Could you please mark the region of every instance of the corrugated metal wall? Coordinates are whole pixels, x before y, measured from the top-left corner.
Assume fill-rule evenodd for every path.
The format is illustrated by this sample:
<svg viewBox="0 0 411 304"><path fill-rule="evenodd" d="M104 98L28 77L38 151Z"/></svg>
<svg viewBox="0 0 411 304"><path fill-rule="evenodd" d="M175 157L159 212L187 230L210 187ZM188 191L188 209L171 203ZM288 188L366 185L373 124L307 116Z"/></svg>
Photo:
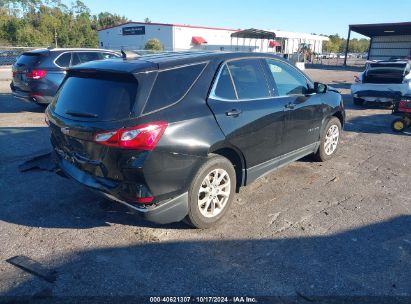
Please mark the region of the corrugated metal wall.
<svg viewBox="0 0 411 304"><path fill-rule="evenodd" d="M377 36L372 38L369 56L369 60L387 60L393 57L406 57L411 55L411 35L403 35L399 36Z"/></svg>

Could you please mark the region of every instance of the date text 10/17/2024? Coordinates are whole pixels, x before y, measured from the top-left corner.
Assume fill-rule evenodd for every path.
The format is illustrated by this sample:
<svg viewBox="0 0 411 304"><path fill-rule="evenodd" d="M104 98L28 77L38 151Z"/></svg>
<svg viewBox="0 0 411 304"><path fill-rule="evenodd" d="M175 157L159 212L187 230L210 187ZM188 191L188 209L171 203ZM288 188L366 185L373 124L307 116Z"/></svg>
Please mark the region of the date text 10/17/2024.
<svg viewBox="0 0 411 304"><path fill-rule="evenodd" d="M188 296L184 297L172 297L166 296L168 297L155 296L157 297L150 297L150 303L258 303L257 299L253 297L245 297L241 296L237 297L214 297L216 296L210 297L205 296L191 297Z"/></svg>

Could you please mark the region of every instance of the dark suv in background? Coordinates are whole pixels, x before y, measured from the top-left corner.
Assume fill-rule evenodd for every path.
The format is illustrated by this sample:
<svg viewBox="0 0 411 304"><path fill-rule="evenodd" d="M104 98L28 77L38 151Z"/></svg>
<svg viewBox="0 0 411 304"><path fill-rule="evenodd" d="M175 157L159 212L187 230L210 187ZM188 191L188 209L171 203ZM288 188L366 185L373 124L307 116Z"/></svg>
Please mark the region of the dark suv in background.
<svg viewBox="0 0 411 304"><path fill-rule="evenodd" d="M312 82L306 75L283 59L270 54L248 53L220 53L202 52L149 55L133 60L108 60L91 62L70 69L56 97L46 111L46 118L51 130L51 141L57 156L60 172L103 195L138 211L148 219L158 223L169 223L184 219L195 227L206 228L219 221L229 208L235 191L279 167L310 154L322 161L330 159L336 153L345 117L342 95L323 84Z"/></svg>
<svg viewBox="0 0 411 304"><path fill-rule="evenodd" d="M48 105L56 93L66 74L66 70L70 67L83 63L96 60L115 58L121 58L121 54L109 50L93 49L39 49L23 53L12 67L12 75L13 79L10 86L14 96L20 99L41 104Z"/></svg>

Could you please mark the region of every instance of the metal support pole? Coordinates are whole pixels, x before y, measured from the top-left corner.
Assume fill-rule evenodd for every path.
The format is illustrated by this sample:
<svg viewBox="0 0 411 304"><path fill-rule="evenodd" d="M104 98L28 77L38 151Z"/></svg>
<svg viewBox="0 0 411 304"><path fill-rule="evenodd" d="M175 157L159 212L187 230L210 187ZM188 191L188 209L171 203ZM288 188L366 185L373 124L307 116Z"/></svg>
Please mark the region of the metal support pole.
<svg viewBox="0 0 411 304"><path fill-rule="evenodd" d="M351 31L351 27L349 27L348 34L348 36L346 46L345 55L344 62L344 66L348 65L347 64L347 59L349 44Z"/></svg>

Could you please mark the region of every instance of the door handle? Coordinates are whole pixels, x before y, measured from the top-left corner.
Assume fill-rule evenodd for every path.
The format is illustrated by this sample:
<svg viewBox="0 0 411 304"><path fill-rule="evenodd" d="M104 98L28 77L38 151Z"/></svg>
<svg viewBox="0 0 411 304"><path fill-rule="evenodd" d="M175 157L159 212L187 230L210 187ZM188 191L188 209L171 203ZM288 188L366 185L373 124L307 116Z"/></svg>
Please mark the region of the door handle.
<svg viewBox="0 0 411 304"><path fill-rule="evenodd" d="M294 109L295 105L294 104L290 102L291 103L286 104L285 107L286 108L290 109Z"/></svg>
<svg viewBox="0 0 411 304"><path fill-rule="evenodd" d="M237 109L233 109L230 111L225 112L226 116L238 117L242 112L242 111Z"/></svg>

